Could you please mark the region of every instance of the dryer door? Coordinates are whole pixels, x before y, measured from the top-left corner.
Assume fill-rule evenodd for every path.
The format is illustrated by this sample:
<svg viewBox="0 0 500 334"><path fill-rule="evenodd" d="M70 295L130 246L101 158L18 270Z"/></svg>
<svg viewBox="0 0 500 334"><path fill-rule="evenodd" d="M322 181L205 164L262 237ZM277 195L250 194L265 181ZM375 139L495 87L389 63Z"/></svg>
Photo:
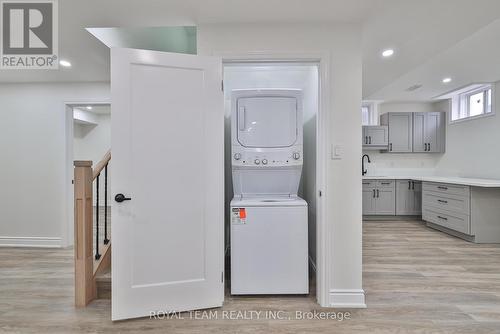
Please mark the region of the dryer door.
<svg viewBox="0 0 500 334"><path fill-rule="evenodd" d="M297 99L295 97L277 96L256 96L254 97L242 97L237 100L237 138L239 143L246 147L274 148L277 147L288 147L294 145L297 139L298 133L297 125L298 121Z"/></svg>

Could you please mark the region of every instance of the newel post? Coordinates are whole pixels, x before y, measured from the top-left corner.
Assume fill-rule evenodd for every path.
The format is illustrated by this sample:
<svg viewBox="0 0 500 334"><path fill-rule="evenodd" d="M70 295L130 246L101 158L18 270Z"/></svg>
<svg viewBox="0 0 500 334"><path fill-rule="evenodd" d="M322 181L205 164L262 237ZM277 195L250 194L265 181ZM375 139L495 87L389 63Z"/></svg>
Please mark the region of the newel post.
<svg viewBox="0 0 500 334"><path fill-rule="evenodd" d="M96 298L96 289L95 282L93 278L93 229L92 184L93 180L92 161L74 161L74 195L75 225L74 229L75 235L74 248L75 252L74 256L75 266L75 305L78 307L86 306L89 302Z"/></svg>

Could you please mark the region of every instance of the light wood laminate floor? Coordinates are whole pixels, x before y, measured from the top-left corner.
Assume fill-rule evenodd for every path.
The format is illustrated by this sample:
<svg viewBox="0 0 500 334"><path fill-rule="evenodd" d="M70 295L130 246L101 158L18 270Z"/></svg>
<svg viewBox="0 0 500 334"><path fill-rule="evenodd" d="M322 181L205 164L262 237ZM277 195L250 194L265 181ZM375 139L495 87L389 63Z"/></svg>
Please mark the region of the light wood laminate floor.
<svg viewBox="0 0 500 334"><path fill-rule="evenodd" d="M111 323L110 318L110 300L96 300L87 308L75 309L73 305L73 250L22 249L0 248L0 332L11 333L77 333L118 332L123 333L146 332L177 333L399 333L500 333L500 245L475 245L430 229L417 222L365 222L363 229L364 286L367 297L368 309L349 310L352 318L341 322L333 320L239 320L143 319ZM227 297L223 310L283 310L291 314L297 311L317 310L334 311L331 309L322 309L314 302L314 296L260 297Z"/></svg>

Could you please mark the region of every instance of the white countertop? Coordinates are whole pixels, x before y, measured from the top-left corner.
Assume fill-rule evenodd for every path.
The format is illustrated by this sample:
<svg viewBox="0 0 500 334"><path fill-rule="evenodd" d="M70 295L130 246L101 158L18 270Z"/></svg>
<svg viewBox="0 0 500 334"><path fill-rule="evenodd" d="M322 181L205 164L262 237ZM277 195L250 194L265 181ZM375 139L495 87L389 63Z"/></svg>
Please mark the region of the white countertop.
<svg viewBox="0 0 500 334"><path fill-rule="evenodd" d="M430 176L382 176L366 175L362 176L363 180L397 180L406 179L418 181L433 182L453 184L465 185L469 186L482 187L500 188L500 180L494 179L465 178L459 177Z"/></svg>

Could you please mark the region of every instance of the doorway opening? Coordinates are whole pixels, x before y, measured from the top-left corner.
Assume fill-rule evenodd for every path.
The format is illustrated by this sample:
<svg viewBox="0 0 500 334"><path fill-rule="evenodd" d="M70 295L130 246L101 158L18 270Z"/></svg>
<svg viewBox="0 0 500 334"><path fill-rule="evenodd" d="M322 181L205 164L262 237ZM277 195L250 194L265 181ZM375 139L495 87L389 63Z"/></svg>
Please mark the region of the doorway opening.
<svg viewBox="0 0 500 334"><path fill-rule="evenodd" d="M313 298L319 301L320 296L316 295L317 243L318 191L317 180L318 123L320 78L319 67L319 62L281 61L277 62L263 61L246 61L238 62L232 61L224 63L225 139L225 243L226 291L230 287L231 281L230 255L231 217L230 203L234 196L233 187L231 144L231 98L233 90L242 89L291 89L300 90L303 96L302 109L303 135L303 161L301 178L298 192L298 196L306 201L308 205L307 209L309 274L309 294L303 298Z"/></svg>
<svg viewBox="0 0 500 334"><path fill-rule="evenodd" d="M65 238L65 245L69 246L73 245L74 239L74 215L73 162L77 160L86 161L92 161L94 166L99 163L110 149L111 145L111 107L110 103L102 102L77 102L73 103L65 103L66 115L67 184L67 216L66 223L63 227ZM98 206L100 216L107 215L108 221L110 223L110 212L111 195L109 191L106 202L103 195L103 189L104 183L100 185L101 193L98 204L93 202L94 210ZM102 223L99 229L99 240L104 240L104 226ZM94 183L93 188L93 198L96 198L96 186ZM94 236L93 241L93 248L96 249L96 239ZM107 179L108 188L111 183L110 175ZM94 233L98 233L96 227L94 227ZM104 209L105 201L108 207ZM110 224L106 228L110 228Z"/></svg>

